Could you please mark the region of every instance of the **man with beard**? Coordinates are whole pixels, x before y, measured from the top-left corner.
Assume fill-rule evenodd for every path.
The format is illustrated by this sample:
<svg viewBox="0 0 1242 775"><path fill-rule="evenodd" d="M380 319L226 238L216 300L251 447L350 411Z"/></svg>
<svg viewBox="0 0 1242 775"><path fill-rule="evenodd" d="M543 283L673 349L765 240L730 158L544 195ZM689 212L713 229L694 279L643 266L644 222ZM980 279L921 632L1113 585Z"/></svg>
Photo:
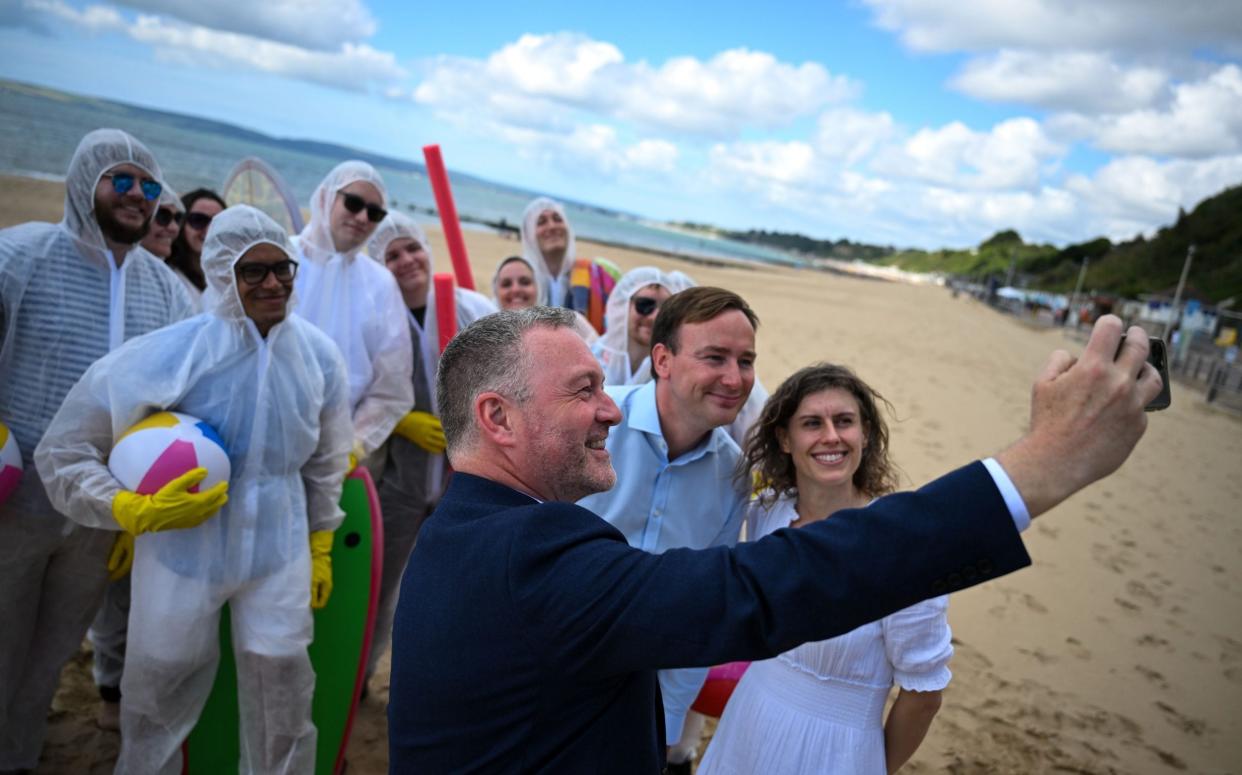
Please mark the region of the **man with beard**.
<svg viewBox="0 0 1242 775"><path fill-rule="evenodd" d="M1030 564L1018 532L1034 518L1121 466L1146 429L1145 405L1160 392L1161 379L1147 361L1148 341L1141 327L1125 331L1116 316L1102 317L1079 359L1055 351L1034 382L1029 432L993 458L970 463L913 492L895 494L795 530L784 530L738 547L649 553L629 547L619 532L574 502L617 482L605 441L623 416L603 387L603 372L575 333L570 311L536 308L486 316L459 333L441 356L436 389L454 478L423 529L404 575L395 626L389 713L390 772L660 773L665 755L655 670L772 657L799 644L841 634L928 598L958 591ZM676 388L716 390L694 370ZM683 353L697 353L683 336Z"/></svg>
<svg viewBox="0 0 1242 775"><path fill-rule="evenodd" d="M79 646L103 595L114 541L122 552L131 545L111 531L78 527L53 508L32 463L35 449L67 392L93 362L126 340L189 316L192 307L184 289L164 263L137 245L147 232L162 189L161 172L151 152L127 132L103 128L83 137L68 168L63 221L58 224L28 223L0 231L0 418L12 431L22 451L25 472L17 491L0 508L0 653L0 771L34 769L38 763L49 708L61 667Z"/></svg>

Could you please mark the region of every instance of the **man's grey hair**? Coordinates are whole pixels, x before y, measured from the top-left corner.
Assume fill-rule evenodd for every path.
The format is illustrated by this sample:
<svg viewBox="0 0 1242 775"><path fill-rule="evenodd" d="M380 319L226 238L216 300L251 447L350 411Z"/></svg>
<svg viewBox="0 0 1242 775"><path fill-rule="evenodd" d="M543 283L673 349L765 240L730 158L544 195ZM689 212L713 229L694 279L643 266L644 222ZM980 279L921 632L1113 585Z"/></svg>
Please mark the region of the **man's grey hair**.
<svg viewBox="0 0 1242 775"><path fill-rule="evenodd" d="M530 399L529 373L532 363L523 341L526 332L537 327L574 329L577 315L566 308L537 307L521 310L503 311L485 316L462 330L452 339L439 359L436 384L438 406L449 453L469 447L476 437L472 407L476 397L485 392L495 392L520 405Z"/></svg>

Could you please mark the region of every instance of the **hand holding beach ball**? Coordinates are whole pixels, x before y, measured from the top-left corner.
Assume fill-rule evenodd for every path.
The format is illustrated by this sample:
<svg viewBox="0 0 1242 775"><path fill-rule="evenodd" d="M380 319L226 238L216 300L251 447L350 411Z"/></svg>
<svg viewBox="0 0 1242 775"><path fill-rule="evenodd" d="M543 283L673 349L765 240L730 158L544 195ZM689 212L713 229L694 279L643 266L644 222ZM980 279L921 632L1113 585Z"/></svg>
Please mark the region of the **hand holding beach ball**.
<svg viewBox="0 0 1242 775"><path fill-rule="evenodd" d="M4 423L0 422L0 504L4 503L12 494L16 490L22 474L23 468L21 453L16 441L9 429Z"/></svg>
<svg viewBox="0 0 1242 775"><path fill-rule="evenodd" d="M227 502L227 489L231 468L224 447L215 431L200 420L177 412L158 412L130 428L116 443L108 460L110 471L125 489L118 493L112 504L113 515L122 528L133 535L172 529L184 529L196 526L212 516Z"/></svg>

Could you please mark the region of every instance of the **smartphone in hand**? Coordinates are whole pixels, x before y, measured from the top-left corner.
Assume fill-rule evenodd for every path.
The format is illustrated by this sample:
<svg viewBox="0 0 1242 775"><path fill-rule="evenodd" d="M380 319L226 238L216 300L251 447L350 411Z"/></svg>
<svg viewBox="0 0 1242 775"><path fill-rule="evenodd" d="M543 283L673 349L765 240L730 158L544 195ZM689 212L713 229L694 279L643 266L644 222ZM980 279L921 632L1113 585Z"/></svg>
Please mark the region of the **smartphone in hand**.
<svg viewBox="0 0 1242 775"><path fill-rule="evenodd" d="M1167 353L1164 340L1154 337L1149 337L1149 350L1148 361L1157 371L1162 381L1162 387L1160 393L1145 407L1146 411L1157 411L1169 408L1171 404L1171 381L1169 375Z"/></svg>

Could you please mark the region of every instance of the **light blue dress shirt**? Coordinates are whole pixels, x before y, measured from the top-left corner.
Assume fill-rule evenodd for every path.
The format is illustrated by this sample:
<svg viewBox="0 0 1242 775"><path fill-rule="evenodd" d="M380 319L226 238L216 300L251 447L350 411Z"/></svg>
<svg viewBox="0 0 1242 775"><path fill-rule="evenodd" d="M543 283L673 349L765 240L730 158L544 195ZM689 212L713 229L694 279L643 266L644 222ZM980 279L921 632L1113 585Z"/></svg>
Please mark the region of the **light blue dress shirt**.
<svg viewBox="0 0 1242 775"><path fill-rule="evenodd" d="M749 493L734 486L733 473L741 452L724 427L715 428L697 447L670 461L657 410L654 381L641 385L606 387L606 391L616 402L624 415L620 424L610 430L607 445L618 480L613 489L583 498L578 504L596 513L622 532L630 545L655 554L674 548L702 548L736 545ZM658 672L665 709L666 735L670 744L678 742L685 717L706 678L707 669L693 668Z"/></svg>

